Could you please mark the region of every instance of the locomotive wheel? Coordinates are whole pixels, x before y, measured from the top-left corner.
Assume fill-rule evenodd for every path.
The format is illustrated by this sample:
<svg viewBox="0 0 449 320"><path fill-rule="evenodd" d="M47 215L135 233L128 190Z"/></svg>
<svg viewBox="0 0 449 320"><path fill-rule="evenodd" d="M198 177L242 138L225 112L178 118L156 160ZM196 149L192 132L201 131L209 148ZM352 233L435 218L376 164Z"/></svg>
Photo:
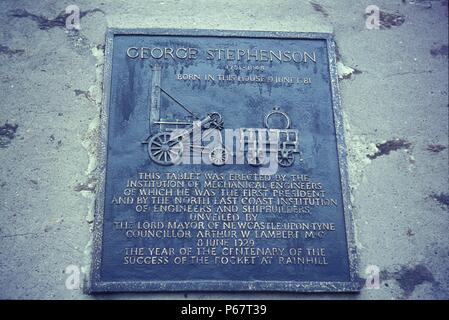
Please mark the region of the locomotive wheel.
<svg viewBox="0 0 449 320"><path fill-rule="evenodd" d="M211 121L209 127L215 129L219 130L223 129L224 123L222 116L218 113L216 112L213 112L208 114L208 115L211 119Z"/></svg>
<svg viewBox="0 0 449 320"><path fill-rule="evenodd" d="M223 148L221 147L217 147L210 151L209 155L209 159L211 163L217 166L221 166L223 165L227 162L228 158L228 152Z"/></svg>
<svg viewBox="0 0 449 320"><path fill-rule="evenodd" d="M149 140L148 145L148 152L151 159L158 164L167 166L170 165L177 164L180 162L182 155L182 150L183 150L181 141L171 139L171 134L168 132L163 132L155 135Z"/></svg>
<svg viewBox="0 0 449 320"><path fill-rule="evenodd" d="M278 107L274 107L273 110L266 115L264 121L265 128L272 129L277 129L275 128L270 127L269 122L270 117L275 116L273 115L283 116L286 121L285 127L283 128L276 128L279 129L289 129L291 124L291 122L290 118L286 112L280 111L280 108Z"/></svg>
<svg viewBox="0 0 449 320"><path fill-rule="evenodd" d="M291 166L294 162L294 155L292 151L290 150L280 150L278 153L278 161L279 165L283 167L287 167Z"/></svg>

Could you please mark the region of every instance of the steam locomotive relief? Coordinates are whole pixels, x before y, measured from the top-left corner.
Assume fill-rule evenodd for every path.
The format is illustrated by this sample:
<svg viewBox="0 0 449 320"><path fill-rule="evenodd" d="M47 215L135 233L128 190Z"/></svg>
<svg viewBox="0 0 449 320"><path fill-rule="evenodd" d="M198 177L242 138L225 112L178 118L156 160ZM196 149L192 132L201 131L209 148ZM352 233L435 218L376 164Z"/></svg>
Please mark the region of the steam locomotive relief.
<svg viewBox="0 0 449 320"><path fill-rule="evenodd" d="M223 138L224 120L221 114L217 112L210 112L203 116L197 115L161 86L161 69L160 65L153 65L152 70L151 97L149 115L149 128L150 134L143 142L147 147L149 158L158 165L168 166L181 163L187 149L191 154L207 154L210 163L216 166L221 166L227 164L230 158L234 157L235 153L223 144ZM236 151L245 158L245 162L253 166L264 166L270 158L270 153L275 152L274 158L280 166L285 167L293 166L297 157L301 162L300 155L299 130L291 128L292 124L289 115L278 107L274 107L262 120L264 128L239 128L237 136L239 140ZM161 95L164 95L187 114L184 119L164 117L161 116ZM215 132L219 132L218 141L211 145L205 143L207 136ZM199 136L193 132L202 132Z"/></svg>

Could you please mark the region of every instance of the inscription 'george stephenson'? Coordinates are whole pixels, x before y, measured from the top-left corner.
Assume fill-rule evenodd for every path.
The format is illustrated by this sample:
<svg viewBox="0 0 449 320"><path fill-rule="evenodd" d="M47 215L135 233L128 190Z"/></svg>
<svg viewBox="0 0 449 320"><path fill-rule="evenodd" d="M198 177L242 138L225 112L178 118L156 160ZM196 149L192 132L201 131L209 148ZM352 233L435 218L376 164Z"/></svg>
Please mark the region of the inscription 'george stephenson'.
<svg viewBox="0 0 449 320"><path fill-rule="evenodd" d="M206 49L205 51L207 60L243 61L270 62L291 62L298 63L317 62L316 52L280 50L246 49ZM202 53L198 48L182 47L178 48L166 47L129 47L126 51L127 56L132 59L140 58L141 59L181 59L194 60Z"/></svg>

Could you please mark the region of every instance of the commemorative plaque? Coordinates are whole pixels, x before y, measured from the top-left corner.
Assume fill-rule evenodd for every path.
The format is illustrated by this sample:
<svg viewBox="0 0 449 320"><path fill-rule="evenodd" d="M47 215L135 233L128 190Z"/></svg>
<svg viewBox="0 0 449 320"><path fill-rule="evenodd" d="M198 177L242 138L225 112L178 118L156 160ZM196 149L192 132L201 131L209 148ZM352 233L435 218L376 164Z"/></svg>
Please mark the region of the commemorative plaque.
<svg viewBox="0 0 449 320"><path fill-rule="evenodd" d="M104 108L102 112L98 194L94 231L94 242L90 292L143 291L357 291L352 224L348 191L344 143L335 62L335 49L331 34L202 30L169 30L165 29L135 30L110 29L107 34L105 52Z"/></svg>

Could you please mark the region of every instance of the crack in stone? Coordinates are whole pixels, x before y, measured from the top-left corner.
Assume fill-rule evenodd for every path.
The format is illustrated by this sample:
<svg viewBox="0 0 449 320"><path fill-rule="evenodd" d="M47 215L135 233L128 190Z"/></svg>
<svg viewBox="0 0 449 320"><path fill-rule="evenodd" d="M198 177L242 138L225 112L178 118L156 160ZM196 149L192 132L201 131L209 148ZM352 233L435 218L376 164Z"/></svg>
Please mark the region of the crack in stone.
<svg viewBox="0 0 449 320"><path fill-rule="evenodd" d="M439 144L429 144L426 149L426 150L431 152L434 153L438 153L446 149L447 148L443 145Z"/></svg>
<svg viewBox="0 0 449 320"><path fill-rule="evenodd" d="M416 75L420 74L433 73L433 71L431 70L419 70L417 71L411 71L399 72L385 75L384 77L391 77L405 75L411 74Z"/></svg>
<svg viewBox="0 0 449 320"><path fill-rule="evenodd" d="M42 15L33 14L24 9L18 9L9 11L9 16L17 18L28 18L34 21L38 24L39 29L44 30L48 30L52 28L57 27L65 28L66 24L66 20L69 14L64 11L58 14L55 18L51 19ZM95 9L83 11L80 11L80 18L82 18L88 14L98 12L105 14L103 10L96 8Z"/></svg>
<svg viewBox="0 0 449 320"><path fill-rule="evenodd" d="M33 235L39 235L39 233L36 233L31 232L27 233L22 233L16 234L4 235L0 237L1 238L3 239L4 238L18 237L22 236Z"/></svg>
<svg viewBox="0 0 449 320"><path fill-rule="evenodd" d="M390 13L380 10L379 13L379 25L380 29L389 29L393 26L398 26L402 25L405 21L405 16L400 14ZM363 15L365 19L371 16L370 12Z"/></svg>
<svg viewBox="0 0 449 320"><path fill-rule="evenodd" d="M323 16L327 18L329 15L329 14L325 8L321 5L315 2L309 2L315 11L321 13Z"/></svg>
<svg viewBox="0 0 449 320"><path fill-rule="evenodd" d="M2 54L9 55L7 56L12 57L14 55L18 54L20 55L24 53L26 51L23 49L13 49L7 46L1 45L0 46L0 53Z"/></svg>
<svg viewBox="0 0 449 320"><path fill-rule="evenodd" d="M442 205L445 205L449 210L449 194L441 193L439 194L433 194L430 196Z"/></svg>
<svg viewBox="0 0 449 320"><path fill-rule="evenodd" d="M74 191L78 192L85 191L91 192L95 192L97 183L97 179L93 177L91 177L85 182L87 183L79 183L74 187Z"/></svg>
<svg viewBox="0 0 449 320"><path fill-rule="evenodd" d="M448 45L441 45L438 47L434 47L430 50L430 54L434 57L443 56L448 57L449 48Z"/></svg>
<svg viewBox="0 0 449 320"><path fill-rule="evenodd" d="M18 126L18 124L11 124L6 122L3 126L0 126L0 148L6 148L11 142L11 140L15 138L15 136Z"/></svg>
<svg viewBox="0 0 449 320"><path fill-rule="evenodd" d="M85 97L86 99L95 104L97 104L97 101L93 98L92 94L88 91L77 89L75 89L74 92L76 96L80 96L80 95Z"/></svg>
<svg viewBox="0 0 449 320"><path fill-rule="evenodd" d="M403 290L406 297L409 297L413 292L417 286L426 282L430 282L432 284L436 284L434 277L430 270L423 264L419 264L413 267L407 266L401 266L400 271L390 272L385 270L381 272L381 279L393 279L397 281L399 285L399 287Z"/></svg>
<svg viewBox="0 0 449 320"><path fill-rule="evenodd" d="M403 139L392 139L394 140L389 140L383 143L380 143L376 144L376 146L378 150L376 153L372 154L368 154L367 157L372 160L384 155L389 155L391 151L396 151L402 149L408 149L411 147L411 143Z"/></svg>

